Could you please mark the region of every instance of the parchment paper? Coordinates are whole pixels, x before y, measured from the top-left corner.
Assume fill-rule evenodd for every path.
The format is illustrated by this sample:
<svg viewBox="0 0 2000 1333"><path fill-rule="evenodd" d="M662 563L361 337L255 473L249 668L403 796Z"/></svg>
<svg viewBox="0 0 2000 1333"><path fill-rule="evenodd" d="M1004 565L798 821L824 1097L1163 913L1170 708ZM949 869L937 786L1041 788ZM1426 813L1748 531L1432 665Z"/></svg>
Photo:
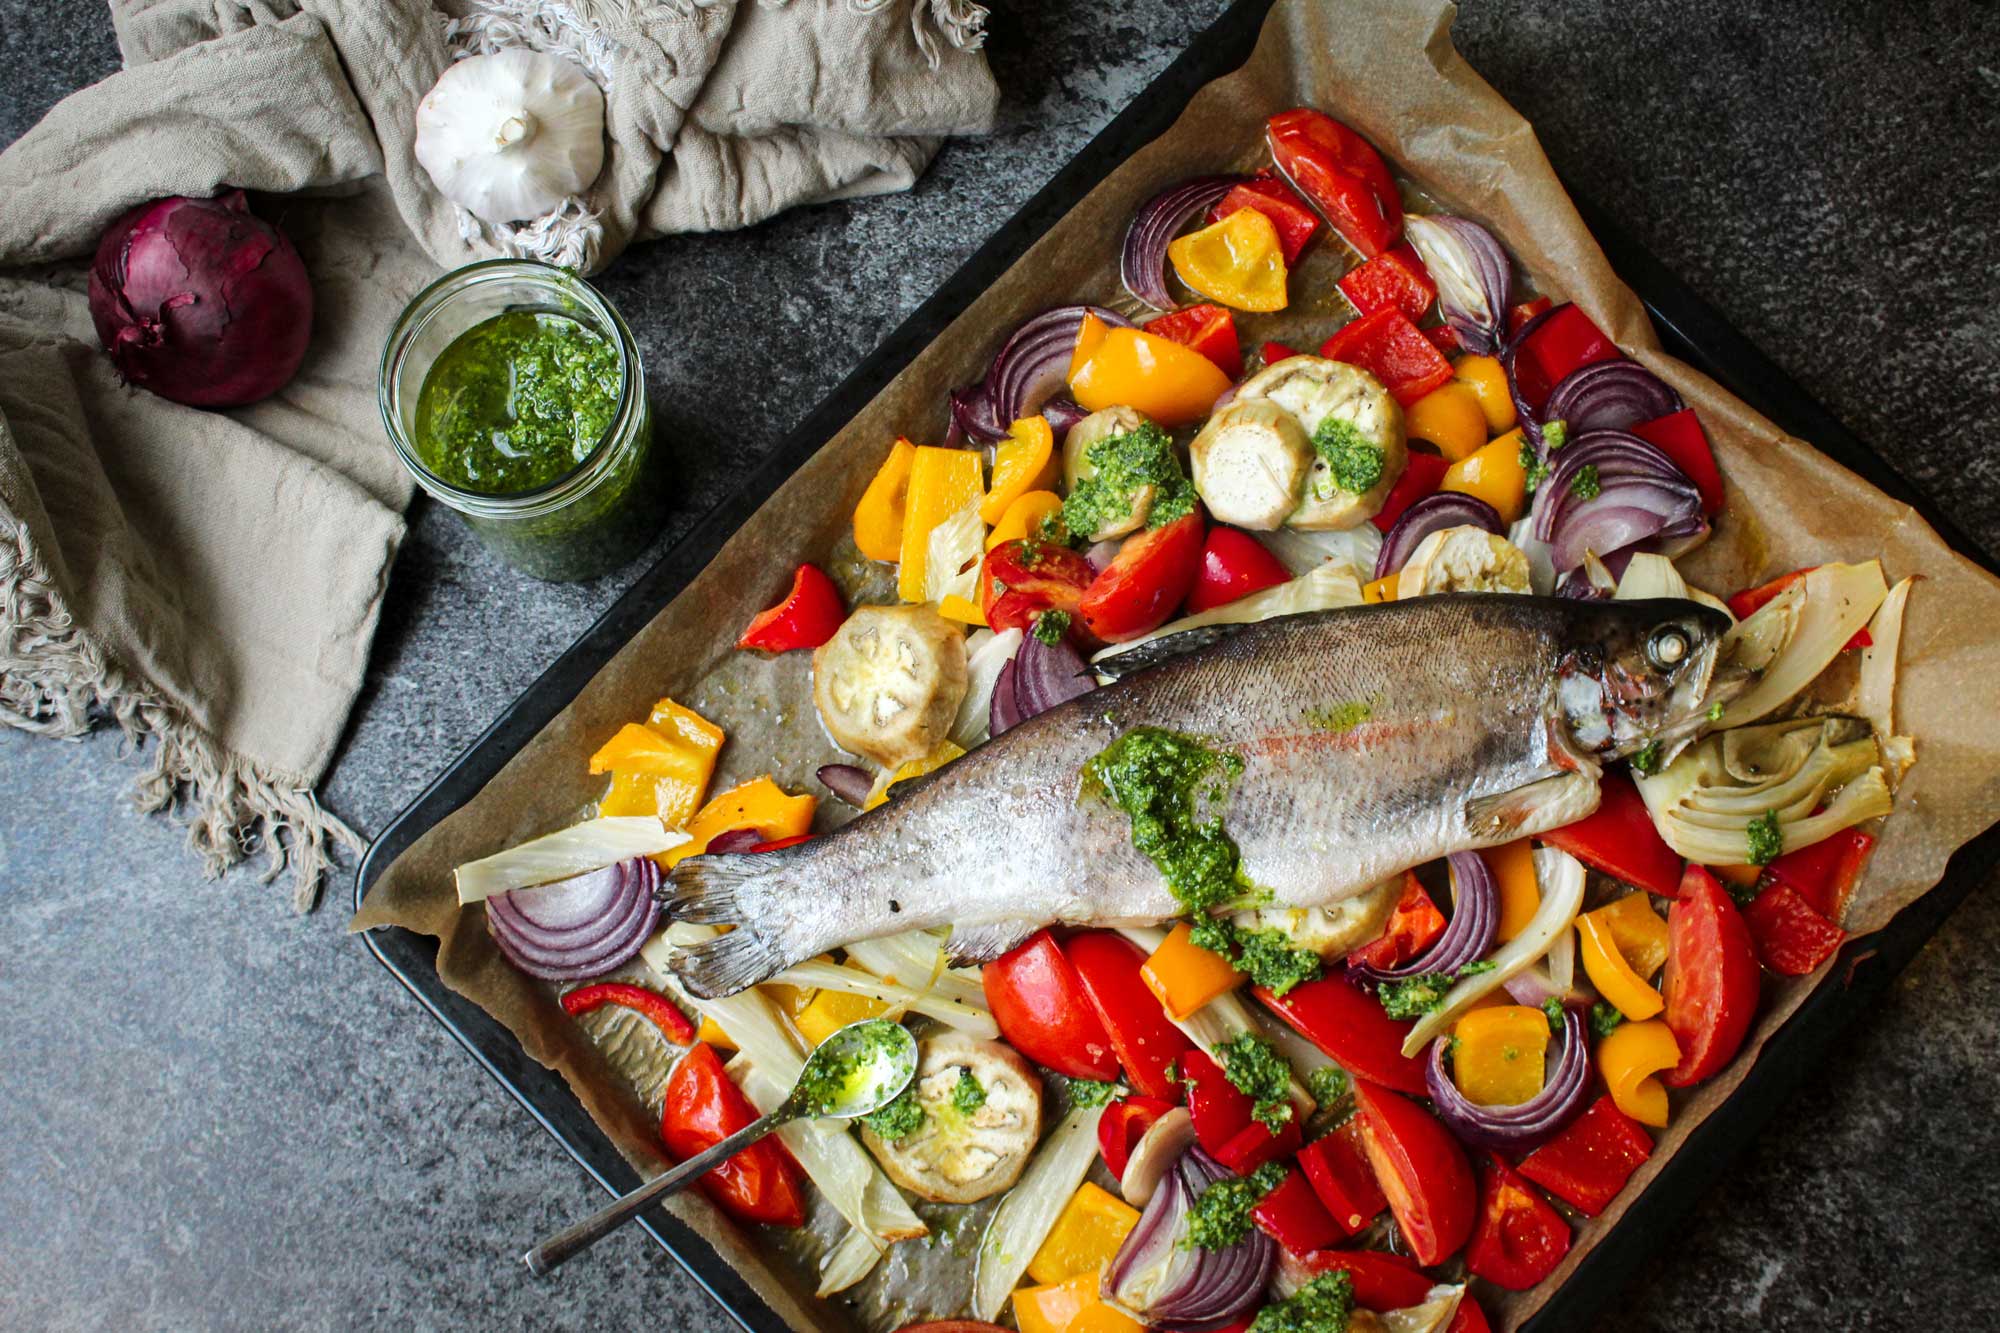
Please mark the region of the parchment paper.
<svg viewBox="0 0 2000 1333"><path fill-rule="evenodd" d="M1258 164L1265 117L1294 105L1316 105L1359 129L1429 196L1492 227L1542 293L1576 301L1623 347L1676 387L1706 426L1728 483L1728 505L1711 542L1682 566L1695 584L1725 592L1795 566L1880 557L1890 578L1925 576L1909 603L1896 705L1898 730L1917 738L1918 755L1845 923L1856 934L1876 929L1939 880L1949 854L2000 815L2000 583L1949 550L1921 519L1658 349L1638 298L1614 276L1547 164L1530 127L1456 54L1448 35L1454 7L1431 0L1283 1L1275 7L1246 68L1201 90L1169 132L1113 171L762 507L701 574L472 800L414 844L378 882L353 925L397 924L440 938L439 975L517 1034L528 1053L563 1075L618 1148L644 1172L663 1168L654 1125L611 1086L594 1051L546 993L499 958L478 910L458 910L449 873L455 865L567 824L601 792L582 760L610 734L665 693L762 732L754 746L733 727L721 780L772 770L795 786L831 754L804 698L804 659L766 662L733 653L730 642L747 614L778 599L798 558L825 558L843 544L854 504L896 434L938 442L947 390L977 378L1005 333L1050 305L1116 297L1118 245L1132 210L1153 192L1182 177ZM1732 1091L1759 1051L1820 978L1775 985L1743 1058L1681 1105L1636 1184L1643 1188L1700 1120ZM758 1291L799 1327L841 1327L832 1306L797 1297L733 1226L694 1194L679 1203ZM1499 1327L1516 1327L1622 1215L1638 1188L1580 1231L1566 1265L1537 1291L1487 1301ZM1349 316L1330 284L1298 284L1283 327L1295 345L1313 345Z"/></svg>

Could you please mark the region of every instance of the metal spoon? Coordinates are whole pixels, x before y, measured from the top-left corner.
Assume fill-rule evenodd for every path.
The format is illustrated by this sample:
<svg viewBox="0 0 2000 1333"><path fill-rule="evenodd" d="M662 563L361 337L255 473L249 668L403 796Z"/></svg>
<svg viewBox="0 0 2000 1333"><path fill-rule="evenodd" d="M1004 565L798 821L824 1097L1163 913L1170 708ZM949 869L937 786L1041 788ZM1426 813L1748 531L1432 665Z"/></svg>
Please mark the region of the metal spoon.
<svg viewBox="0 0 2000 1333"><path fill-rule="evenodd" d="M522 1256L529 1270L541 1277L655 1203L682 1188L784 1123L803 1118L851 1119L881 1109L901 1093L913 1079L919 1059L915 1039L900 1024L877 1018L858 1021L834 1032L812 1052L788 1098L768 1114L626 1194L593 1215L543 1240Z"/></svg>

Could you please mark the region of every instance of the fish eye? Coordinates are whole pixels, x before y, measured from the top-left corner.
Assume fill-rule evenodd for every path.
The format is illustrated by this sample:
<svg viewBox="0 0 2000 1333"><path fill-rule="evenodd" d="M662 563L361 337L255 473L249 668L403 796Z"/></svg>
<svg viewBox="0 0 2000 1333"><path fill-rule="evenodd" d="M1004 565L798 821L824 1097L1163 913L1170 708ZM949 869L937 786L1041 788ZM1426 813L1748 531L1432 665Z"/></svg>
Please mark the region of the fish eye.
<svg viewBox="0 0 2000 1333"><path fill-rule="evenodd" d="M1679 665L1686 659L1690 646L1690 641L1686 632L1678 625L1668 624L1655 629L1646 643L1646 655L1651 665L1657 669L1667 670Z"/></svg>

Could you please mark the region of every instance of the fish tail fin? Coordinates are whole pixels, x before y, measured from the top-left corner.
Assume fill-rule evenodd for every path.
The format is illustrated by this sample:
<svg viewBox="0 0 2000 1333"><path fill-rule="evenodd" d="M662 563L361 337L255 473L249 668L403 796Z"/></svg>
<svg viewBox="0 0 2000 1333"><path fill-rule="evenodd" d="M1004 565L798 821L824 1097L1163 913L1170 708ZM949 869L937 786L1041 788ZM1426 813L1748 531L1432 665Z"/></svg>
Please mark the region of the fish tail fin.
<svg viewBox="0 0 2000 1333"><path fill-rule="evenodd" d="M812 952L793 957L782 927L790 914L778 910L791 877L787 871L788 851L782 850L754 855L701 855L687 858L673 868L661 892L664 914L669 921L733 927L727 934L674 952L671 964L683 984L700 998L720 998L765 981Z"/></svg>

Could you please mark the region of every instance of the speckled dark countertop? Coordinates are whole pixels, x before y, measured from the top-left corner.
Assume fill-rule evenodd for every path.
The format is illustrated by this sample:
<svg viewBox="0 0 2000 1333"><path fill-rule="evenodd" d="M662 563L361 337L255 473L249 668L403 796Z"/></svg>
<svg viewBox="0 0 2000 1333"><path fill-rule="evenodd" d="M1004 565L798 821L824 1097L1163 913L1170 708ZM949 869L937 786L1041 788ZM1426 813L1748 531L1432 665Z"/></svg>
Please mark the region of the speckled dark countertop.
<svg viewBox="0 0 2000 1333"><path fill-rule="evenodd" d="M522 1243L600 1201L580 1171L344 933L339 905L302 920L247 875L201 883L171 826L128 813L114 737L67 746L0 730L0 1260L0 1325L8 1328L721 1327L709 1302L636 1232L549 1284L532 1283L514 1258ZM1977 0L1795 5L1714 0L1468 0L1457 35L1469 59L1534 121L1553 162L1989 547L2000 546L2000 230L2000 7ZM1871 1017L1855 1028L1616 1305L1604 1329L1975 1328L1999 1326L2000 902L1989 891L1960 910ZM1082 6L1041 0L998 5L990 51L1008 98L996 136L949 146L912 195L805 210L742 234L676 239L632 252L605 283L644 344L663 430L689 477L686 503L661 540L671 541L1224 7L1220 0ZM367 688L323 796L360 830L377 830L657 554L587 586L539 586L496 565L440 510L419 502L385 613ZM104 6L80 0L0 0L0 143L11 141L60 96L116 67Z"/></svg>

